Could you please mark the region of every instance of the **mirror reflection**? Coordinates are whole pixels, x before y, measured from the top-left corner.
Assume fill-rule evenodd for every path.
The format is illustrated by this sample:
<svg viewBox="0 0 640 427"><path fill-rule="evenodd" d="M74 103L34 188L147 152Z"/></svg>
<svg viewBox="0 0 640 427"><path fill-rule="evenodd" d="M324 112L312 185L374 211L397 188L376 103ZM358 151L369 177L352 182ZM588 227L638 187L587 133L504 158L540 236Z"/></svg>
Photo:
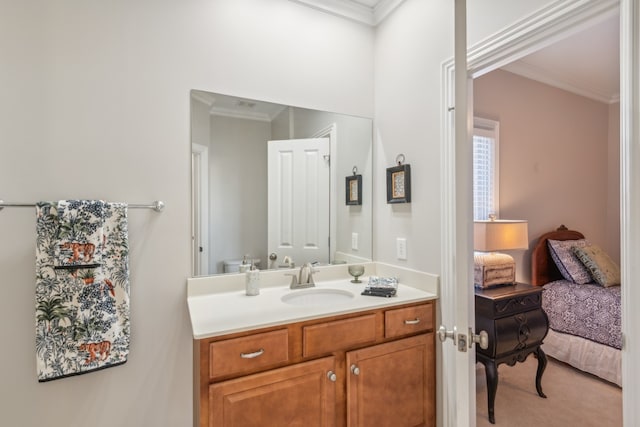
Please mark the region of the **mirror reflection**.
<svg viewBox="0 0 640 427"><path fill-rule="evenodd" d="M194 90L191 94L192 188L192 269L194 276L238 272L245 269L252 263L259 269L299 267L307 261L319 265L370 261L372 256L372 123L370 119Z"/></svg>

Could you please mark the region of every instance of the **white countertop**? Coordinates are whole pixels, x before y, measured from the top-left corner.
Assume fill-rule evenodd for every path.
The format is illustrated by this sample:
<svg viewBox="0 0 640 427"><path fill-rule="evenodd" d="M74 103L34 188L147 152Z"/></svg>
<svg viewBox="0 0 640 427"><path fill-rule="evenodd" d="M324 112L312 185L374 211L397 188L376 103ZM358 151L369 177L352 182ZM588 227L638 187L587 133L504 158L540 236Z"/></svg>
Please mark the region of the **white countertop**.
<svg viewBox="0 0 640 427"><path fill-rule="evenodd" d="M430 274L379 263L366 263L366 274L397 277L400 281L396 297L387 298L361 295L368 280L368 275L361 277L362 284L351 284L346 265L318 267L318 273L314 277L316 281L316 289L338 289L350 292L354 297L328 304L310 305L295 305L281 301L282 296L295 292L304 292L310 289L291 290L287 284L291 278L283 275L294 270L281 270L261 272L261 284L260 295L247 297L244 287L244 274L235 274L188 279L188 304L194 339L201 339L254 329L331 316L415 302L437 299L438 277Z"/></svg>

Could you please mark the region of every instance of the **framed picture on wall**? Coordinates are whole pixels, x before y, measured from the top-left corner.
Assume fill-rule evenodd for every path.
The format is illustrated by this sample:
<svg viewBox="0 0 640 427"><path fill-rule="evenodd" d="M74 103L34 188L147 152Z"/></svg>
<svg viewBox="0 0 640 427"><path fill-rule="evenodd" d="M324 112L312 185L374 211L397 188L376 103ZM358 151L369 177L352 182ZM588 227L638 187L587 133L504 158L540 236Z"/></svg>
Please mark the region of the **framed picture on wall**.
<svg viewBox="0 0 640 427"><path fill-rule="evenodd" d="M345 188L346 200L346 205L362 205L362 175L358 175L354 174L354 175L346 177L346 184Z"/></svg>
<svg viewBox="0 0 640 427"><path fill-rule="evenodd" d="M404 165L400 164L398 166L387 168L386 182L387 186L387 203L411 203L411 171L409 163Z"/></svg>

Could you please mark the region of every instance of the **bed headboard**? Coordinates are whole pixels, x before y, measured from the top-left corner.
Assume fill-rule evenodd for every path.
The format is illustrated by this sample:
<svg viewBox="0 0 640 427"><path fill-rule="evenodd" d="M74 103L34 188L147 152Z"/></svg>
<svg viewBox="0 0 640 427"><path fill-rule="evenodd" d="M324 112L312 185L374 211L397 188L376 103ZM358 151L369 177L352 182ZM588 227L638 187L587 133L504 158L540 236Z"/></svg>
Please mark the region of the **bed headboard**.
<svg viewBox="0 0 640 427"><path fill-rule="evenodd" d="M557 230L543 234L538 240L532 251L531 257L532 279L532 285L537 286L542 286L554 280L563 279L553 260L550 254L547 243L547 239L558 240L574 240L583 239L584 235L577 231L567 229L563 224Z"/></svg>

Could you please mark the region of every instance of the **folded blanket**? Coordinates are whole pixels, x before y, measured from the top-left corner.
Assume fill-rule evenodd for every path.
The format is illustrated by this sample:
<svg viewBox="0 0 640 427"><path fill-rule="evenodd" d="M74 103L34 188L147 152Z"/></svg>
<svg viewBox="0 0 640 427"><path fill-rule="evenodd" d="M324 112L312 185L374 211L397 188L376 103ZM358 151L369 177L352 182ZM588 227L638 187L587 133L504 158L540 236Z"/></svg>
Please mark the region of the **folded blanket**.
<svg viewBox="0 0 640 427"><path fill-rule="evenodd" d="M127 206L122 204L87 201L70 201L58 203L42 202L36 205L37 222L36 263L36 355L38 380L42 382L93 371L125 363L128 357L130 332L129 319L129 278L128 263ZM95 244L92 252L89 248L86 253L79 249L77 257L72 250L70 254L62 246L69 242ZM100 263L96 263L96 253L100 258Z"/></svg>

